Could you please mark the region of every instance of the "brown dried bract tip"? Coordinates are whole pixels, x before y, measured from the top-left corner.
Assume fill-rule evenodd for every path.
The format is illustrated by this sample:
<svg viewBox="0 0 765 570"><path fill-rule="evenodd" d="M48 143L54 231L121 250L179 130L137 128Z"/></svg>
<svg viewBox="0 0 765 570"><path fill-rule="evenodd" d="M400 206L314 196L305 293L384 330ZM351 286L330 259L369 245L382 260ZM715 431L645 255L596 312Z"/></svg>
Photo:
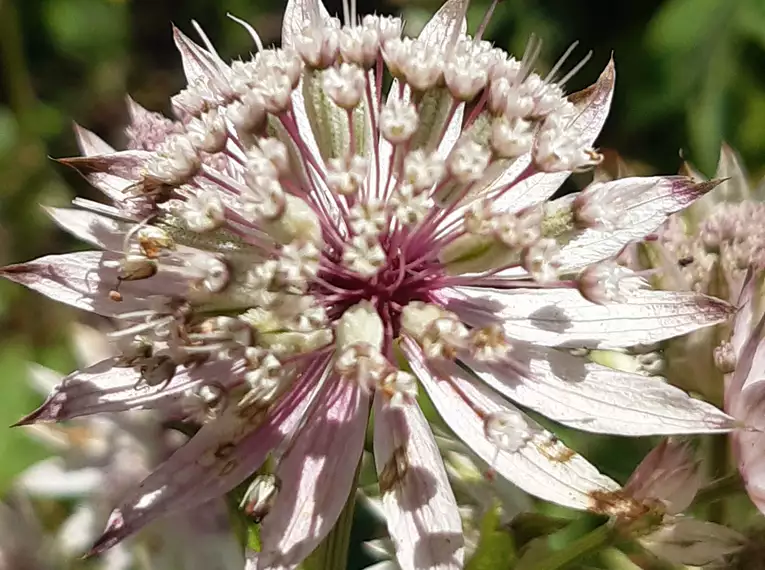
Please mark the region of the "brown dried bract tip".
<svg viewBox="0 0 765 570"><path fill-rule="evenodd" d="M632 522L652 512L651 506L638 501L627 495L621 490L614 491L593 491L589 493L591 504L589 510L594 513L616 518L623 522Z"/></svg>
<svg viewBox="0 0 765 570"><path fill-rule="evenodd" d="M394 449L391 459L385 465L380 473L378 478L380 490L382 494L386 493L394 489L403 479L408 471L409 466L406 455L406 450L404 446L400 446Z"/></svg>

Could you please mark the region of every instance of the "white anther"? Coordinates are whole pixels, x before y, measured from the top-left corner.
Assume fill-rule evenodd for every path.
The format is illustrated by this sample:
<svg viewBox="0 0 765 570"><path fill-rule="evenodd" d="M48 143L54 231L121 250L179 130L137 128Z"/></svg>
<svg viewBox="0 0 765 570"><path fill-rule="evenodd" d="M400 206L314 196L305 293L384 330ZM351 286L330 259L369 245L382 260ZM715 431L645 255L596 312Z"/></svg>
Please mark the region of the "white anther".
<svg viewBox="0 0 765 570"><path fill-rule="evenodd" d="M533 143L533 127L531 123L523 119L518 118L510 119L503 115L494 118L492 122L491 145L494 152L501 158L516 158L526 153L531 150Z"/></svg>
<svg viewBox="0 0 765 570"><path fill-rule="evenodd" d="M274 220L280 218L284 213L286 206L287 196L278 180L268 176L254 176L246 171L244 179L252 194L244 194L240 197L241 203L240 213L247 219L253 221L264 220Z"/></svg>
<svg viewBox="0 0 765 570"><path fill-rule="evenodd" d="M380 381L378 388L389 397L389 404L393 407L401 407L415 403L418 394L417 383L415 376L409 373L399 370L390 370Z"/></svg>
<svg viewBox="0 0 765 570"><path fill-rule="evenodd" d="M497 218L497 235L501 241L511 249L521 249L530 247L541 238L541 225L543 214L541 208L536 207L532 207L513 214L506 214Z"/></svg>
<svg viewBox="0 0 765 570"><path fill-rule="evenodd" d="M146 166L147 176L171 186L179 186L195 175L201 165L201 161L197 151L186 135L174 135L161 145Z"/></svg>
<svg viewBox="0 0 765 570"><path fill-rule="evenodd" d="M393 144L400 144L405 142L410 139L417 129L419 120L416 108L413 103L404 101L398 98L389 98L385 106L380 113L380 129L384 138Z"/></svg>
<svg viewBox="0 0 765 570"><path fill-rule="evenodd" d="M499 325L493 325L479 329L474 329L470 332L469 349L472 356L478 360L495 362L505 360L511 351L512 347L509 342L502 329Z"/></svg>
<svg viewBox="0 0 765 570"><path fill-rule="evenodd" d="M467 233L475 235L490 235L504 227L505 218L509 217L512 223L515 221L514 215L508 214L498 217L492 208L492 204L490 200L482 200L477 202L465 213L463 221L464 228Z"/></svg>
<svg viewBox="0 0 765 570"><path fill-rule="evenodd" d="M345 158L330 158L327 164L327 182L331 190L342 195L352 195L358 192L368 174L369 162L367 158L359 155L353 155L348 162Z"/></svg>
<svg viewBox="0 0 765 570"><path fill-rule="evenodd" d="M459 183L466 184L480 179L488 166L491 158L491 154L487 148L468 138L462 138L455 146L449 154L446 161L446 166L449 172Z"/></svg>
<svg viewBox="0 0 765 570"><path fill-rule="evenodd" d="M558 278L558 271L561 265L560 256L560 250L555 240L551 238L542 238L526 248L523 252L522 257L522 265L537 282L542 283L548 283L554 281Z"/></svg>
<svg viewBox="0 0 765 570"><path fill-rule="evenodd" d="M569 128L570 118L566 116L560 119L556 117L557 113L551 113L545 120L536 138L533 153L535 165L543 172L581 171L597 165L602 161L602 155L596 152L585 138L586 134L577 132L573 129Z"/></svg>
<svg viewBox="0 0 765 570"><path fill-rule="evenodd" d="M291 104L291 96L293 89L291 79L286 75L280 72L266 73L259 84L259 88L262 95L266 112L276 115L280 114L288 109Z"/></svg>
<svg viewBox="0 0 765 570"><path fill-rule="evenodd" d="M357 236L363 236L374 237L378 236L387 225L388 220L386 204L379 200L375 199L370 199L365 201L356 203L350 210L348 215L352 232Z"/></svg>
<svg viewBox="0 0 765 570"><path fill-rule="evenodd" d="M286 145L276 138L271 137L258 140L258 145L263 156L271 162L279 176L283 176L288 174L290 169L289 158L289 154Z"/></svg>
<svg viewBox="0 0 765 570"><path fill-rule="evenodd" d="M189 266L193 273L200 276L192 286L190 293L201 293L202 295L219 293L226 288L230 281L230 271L227 265L223 260L211 255L201 255L194 257Z"/></svg>
<svg viewBox="0 0 765 570"><path fill-rule="evenodd" d="M389 40L400 37L403 27L403 23L401 19L397 17L382 16L376 15L365 15L362 21L362 25L366 28L375 29L379 36L380 42L383 43Z"/></svg>
<svg viewBox="0 0 765 570"><path fill-rule="evenodd" d="M293 46L308 67L319 69L325 69L334 63L337 59L339 46L339 23L336 19L332 25L321 25L308 22L302 30L293 40Z"/></svg>
<svg viewBox="0 0 765 570"><path fill-rule="evenodd" d="M351 109L357 106L364 95L366 86L366 79L364 71L359 66L343 63L337 67L331 67L325 70L323 76L323 88L328 97L338 106L345 109Z"/></svg>
<svg viewBox="0 0 765 570"><path fill-rule="evenodd" d="M292 89L296 88L300 80L303 69L303 63L299 55L294 49L288 48L277 48L259 51L256 57L256 68L259 75L263 73L279 73L283 75L288 79Z"/></svg>
<svg viewBox="0 0 765 570"><path fill-rule="evenodd" d="M414 90L422 92L434 87L443 79L443 65L444 53L441 46L430 45L418 40L407 38L394 38L385 42L382 51L383 58L391 73L394 77L403 78Z"/></svg>
<svg viewBox="0 0 765 570"><path fill-rule="evenodd" d="M427 328L421 340L423 351L426 357L435 359L440 358L452 360L457 357L457 350L468 348L468 342L469 332L464 324L454 315L446 312L444 315L431 322Z"/></svg>
<svg viewBox="0 0 765 570"><path fill-rule="evenodd" d="M578 279L578 288L583 297L594 303L601 304L616 302L626 302L628 298L635 295L639 290L647 288L648 284L642 277L631 270L618 265L613 260L602 263L591 265L583 270Z"/></svg>
<svg viewBox="0 0 765 570"><path fill-rule="evenodd" d="M419 149L409 153L404 159L404 178L413 187L415 191L424 191L432 188L442 179L445 169L444 161L435 152L428 154L423 150Z"/></svg>
<svg viewBox="0 0 765 570"><path fill-rule="evenodd" d="M509 411L491 413L487 416L484 422L484 431L487 439L502 450L512 453L517 452L529 442L534 437L534 430L520 412Z"/></svg>
<svg viewBox="0 0 765 570"><path fill-rule="evenodd" d="M202 191L198 194L192 194L187 197L186 200L180 203L177 209L178 214L183 220L186 226L190 231L197 232L205 232L214 230L220 227L225 221L225 209L218 192L212 189Z"/></svg>
<svg viewBox="0 0 765 570"><path fill-rule="evenodd" d="M227 128L225 121L215 108L201 115L199 118L192 118L186 126L189 139L193 146L202 151L214 154L224 150L228 136Z"/></svg>
<svg viewBox="0 0 765 570"><path fill-rule="evenodd" d="M368 278L374 276L386 262L386 256L385 252L377 239L359 235L354 237L346 244L346 248L343 253L343 264L355 273L363 277Z"/></svg>
<svg viewBox="0 0 765 570"><path fill-rule="evenodd" d="M362 25L363 26L344 27L339 36L339 50L343 60L350 63L360 66L365 69L370 69L377 59L380 48L380 36L376 26L372 26Z"/></svg>
<svg viewBox="0 0 765 570"><path fill-rule="evenodd" d="M412 185L406 184L402 184L395 189L388 202L393 209L392 214L403 226L412 226L422 221L433 206L433 202L426 192L416 192Z"/></svg>
<svg viewBox="0 0 765 570"><path fill-rule="evenodd" d="M260 130L265 123L267 117L265 99L259 90L255 89L250 89L241 98L230 103L226 108L226 115L240 135L246 135Z"/></svg>
<svg viewBox="0 0 765 570"><path fill-rule="evenodd" d="M274 354L259 347L248 347L245 352L245 356L248 366L248 370L245 374L245 380L250 389L239 402L239 407L245 407L251 404L258 403L266 406L274 402L282 392L285 385L285 379L282 364Z"/></svg>

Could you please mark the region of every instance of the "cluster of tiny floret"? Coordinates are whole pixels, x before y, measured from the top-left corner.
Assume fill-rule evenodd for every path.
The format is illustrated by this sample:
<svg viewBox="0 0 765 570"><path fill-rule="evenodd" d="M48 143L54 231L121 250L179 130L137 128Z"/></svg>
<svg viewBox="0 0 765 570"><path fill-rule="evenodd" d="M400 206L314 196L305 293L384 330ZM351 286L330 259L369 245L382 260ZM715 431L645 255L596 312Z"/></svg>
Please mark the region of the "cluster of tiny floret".
<svg viewBox="0 0 765 570"><path fill-rule="evenodd" d="M389 395L395 406L411 400L417 392L415 379L390 361L391 336L402 332L421 344L428 359L453 359L467 354L478 360L500 361L511 356L512 347L499 328L472 329L433 303L427 293L462 273L444 251L481 251L487 245L502 249L504 264L525 268L533 282L550 283L558 280L559 252L556 237L587 227L614 225L597 191L556 212L539 206L512 213L494 211L494 203L517 182L488 188L516 159L531 152L531 165L520 178L539 172L577 171L597 164L601 158L579 132L569 128L579 112L557 83L533 73L527 60L518 61L486 42L461 35L441 46L403 37L400 19L368 15L357 25L341 25L339 20L308 21L285 48L264 49L254 31L249 28L259 49L253 59L224 64L209 44L207 53L186 42L187 55L202 71L172 101L177 122L137 108L129 132L131 148L146 151L141 182L131 189L132 199L150 207L147 218L126 235L124 249L113 263L119 278L110 298L120 302L119 284L170 271L187 276L191 287L182 299L157 298L154 308L121 315L128 325L113 335L123 348L123 365L139 367L148 386L170 382L178 367L216 358L237 359L243 370L241 386L205 385L192 390L184 405L190 417L204 421L232 400L241 408L270 406L285 392L316 355L334 354L333 373ZM615 266L594 267L581 281L584 294L596 302L612 301L639 284ZM533 434L533 428L516 425L521 418L487 416L487 435L509 450ZM445 156L436 152L446 126L463 103L468 103L461 136ZM297 121L292 99L302 90L312 133ZM411 299L397 298L382 310L381 290L392 300L396 290L409 290ZM385 70L395 80L389 98L380 96ZM446 100L440 119L431 121L434 104ZM492 261L478 275L502 268ZM331 117L323 124L316 115Z"/></svg>

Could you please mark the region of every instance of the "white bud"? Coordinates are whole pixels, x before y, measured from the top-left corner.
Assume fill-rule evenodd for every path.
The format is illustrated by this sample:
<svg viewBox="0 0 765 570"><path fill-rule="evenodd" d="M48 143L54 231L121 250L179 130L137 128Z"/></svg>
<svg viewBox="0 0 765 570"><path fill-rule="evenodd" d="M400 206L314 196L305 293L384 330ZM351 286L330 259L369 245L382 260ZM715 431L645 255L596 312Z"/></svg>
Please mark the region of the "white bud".
<svg viewBox="0 0 765 570"><path fill-rule="evenodd" d="M436 152L428 154L422 149L419 149L409 153L404 159L404 178L412 186L415 191L424 191L432 188L442 179L445 169L444 161L440 158Z"/></svg>
<svg viewBox="0 0 765 570"><path fill-rule="evenodd" d="M400 144L405 142L410 139L417 129L419 120L417 111L415 105L410 102L406 102L398 98L389 98L385 106L380 113L380 129L384 138L394 144Z"/></svg>
<svg viewBox="0 0 765 570"><path fill-rule="evenodd" d="M349 161L343 158L330 158L327 164L327 183L331 190L342 195L351 195L356 194L361 187L368 174L369 162L367 158L357 155L353 155Z"/></svg>
<svg viewBox="0 0 765 570"><path fill-rule="evenodd" d="M179 186L195 175L201 164L200 158L197 151L187 137L182 135L174 135L161 145L146 166L147 176L151 178L172 186Z"/></svg>
<svg viewBox="0 0 765 570"><path fill-rule="evenodd" d="M275 502L281 487L281 483L277 476L272 474L264 474L262 475L257 475L246 491L240 504L241 509L256 522L259 522L269 513Z"/></svg>
<svg viewBox="0 0 765 570"><path fill-rule="evenodd" d="M534 434L533 428L519 411L507 411L491 413L487 416L484 423L484 430L486 438L499 448L505 451L512 453L517 452L531 440Z"/></svg>
<svg viewBox="0 0 765 570"><path fill-rule="evenodd" d="M639 290L648 288L649 284L642 277L631 270L621 266L612 261L608 261L591 265L583 270L578 279L577 287L584 298L594 303L602 304L627 301L629 297L634 296Z"/></svg>
<svg viewBox="0 0 765 570"><path fill-rule="evenodd" d="M476 142L468 138L462 138L455 146L449 154L446 161L446 165L449 172L458 182L465 184L479 180L483 175L490 162L491 154L487 149Z"/></svg>
<svg viewBox="0 0 765 570"><path fill-rule="evenodd" d="M522 265L537 282L542 283L548 283L554 281L558 278L558 270L560 267L560 250L555 240L551 238L542 238L535 243L529 246L523 251L522 258Z"/></svg>
<svg viewBox="0 0 765 570"><path fill-rule="evenodd" d="M386 204L379 200L375 199L370 199L362 202L358 202L350 209L349 214L350 227L354 234L358 236L365 236L374 237L378 236L387 225L388 220Z"/></svg>
<svg viewBox="0 0 765 570"><path fill-rule="evenodd" d="M365 278L368 278L376 275L386 262L388 257L377 239L371 236L366 236L356 235L346 244L346 248L343 253L343 264L352 271Z"/></svg>
<svg viewBox="0 0 765 570"><path fill-rule="evenodd" d="M211 189L201 191L199 194L189 196L181 205L179 209L179 214L185 223L188 229L195 232L204 232L211 231L220 227L225 221L225 209L218 192Z"/></svg>
<svg viewBox="0 0 765 570"><path fill-rule="evenodd" d="M532 148L533 140L533 131L531 123L522 119L517 118L510 120L504 116L498 116L492 122L492 126L491 143L492 149L500 158L516 158L526 153Z"/></svg>
<svg viewBox="0 0 765 570"><path fill-rule="evenodd" d="M228 136L227 129L225 122L216 110L214 109L205 113L199 118L193 118L187 125L187 130L189 139L194 146L198 149L205 152L214 154L224 150Z"/></svg>
<svg viewBox="0 0 765 570"><path fill-rule="evenodd" d="M345 109L352 109L358 105L365 93L366 83L365 73L360 67L346 63L342 63L339 67L331 67L325 70L323 76L323 88L328 97L338 106Z"/></svg>
<svg viewBox="0 0 765 570"><path fill-rule="evenodd" d="M347 309L338 320L336 330L336 339L338 350L341 352L353 345L360 344L368 345L378 352L382 350L384 338L384 325L377 311L369 301L364 301Z"/></svg>
<svg viewBox="0 0 765 570"><path fill-rule="evenodd" d="M309 22L293 40L293 47L308 66L318 69L325 69L334 63L337 59L339 44L339 23L335 20L333 25L314 25Z"/></svg>
<svg viewBox="0 0 765 570"><path fill-rule="evenodd" d="M342 29L339 38L339 50L343 60L356 65L360 66L365 69L370 69L375 62L380 49L380 37L377 26L370 26L362 23L362 26L346 27Z"/></svg>

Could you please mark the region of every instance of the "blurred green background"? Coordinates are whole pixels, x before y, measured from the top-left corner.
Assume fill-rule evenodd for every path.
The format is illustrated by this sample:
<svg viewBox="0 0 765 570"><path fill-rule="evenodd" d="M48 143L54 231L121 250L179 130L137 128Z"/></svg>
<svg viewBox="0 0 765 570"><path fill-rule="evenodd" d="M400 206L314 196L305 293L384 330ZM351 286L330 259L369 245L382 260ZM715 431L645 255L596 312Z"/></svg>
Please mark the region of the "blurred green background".
<svg viewBox="0 0 765 570"><path fill-rule="evenodd" d="M265 0L0 0L0 264L12 263L78 246L54 227L40 210L39 204L65 204L75 195L98 197L81 179L49 158L77 154L71 123L77 121L119 147L126 118L124 99L126 92L148 109L169 112L169 97L183 86L181 67L172 42L171 21L193 36L190 20L198 20L226 58L250 52L252 42L244 30L226 17L228 11L254 24L266 43L278 42L284 2ZM683 154L707 174L713 173L721 140L725 140L740 151L754 178L765 173L765 0L505 0L498 8L485 36L519 57L531 32L544 41L539 69L549 68L572 42L580 40L574 60L593 50L593 59L567 86L574 91L593 82L613 51L617 65L617 87L612 113L598 144L615 149L645 172L676 172ZM0 424L8 425L39 402L26 384L26 363L33 360L65 372L75 365L69 351L67 322L88 318L8 283L0 283L0 373L2 377ZM44 454L21 432L0 428L0 493L8 488L15 473ZM410 31L416 31L441 3L437 0L359 1L360 12L403 13ZM618 453L590 438L579 446L591 448L589 457L622 480L642 454ZM488 1L475 0L468 16L473 30L480 21ZM329 10L339 12L340 2L333 2Z"/></svg>

